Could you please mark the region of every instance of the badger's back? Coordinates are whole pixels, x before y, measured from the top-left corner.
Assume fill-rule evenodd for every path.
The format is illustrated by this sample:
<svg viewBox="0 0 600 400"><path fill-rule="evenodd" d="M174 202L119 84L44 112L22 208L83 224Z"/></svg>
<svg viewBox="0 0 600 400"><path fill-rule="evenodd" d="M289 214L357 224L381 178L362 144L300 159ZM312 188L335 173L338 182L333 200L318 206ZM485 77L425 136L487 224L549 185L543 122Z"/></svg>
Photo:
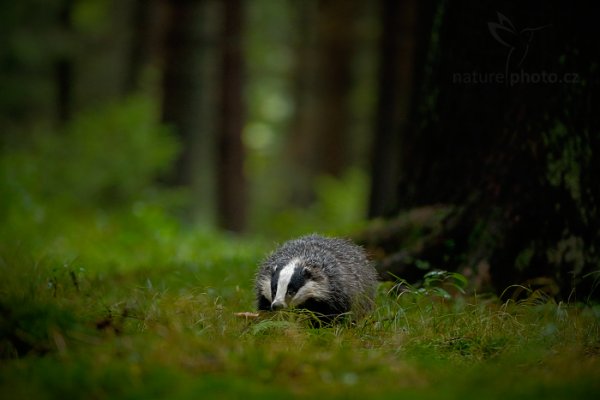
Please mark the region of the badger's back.
<svg viewBox="0 0 600 400"><path fill-rule="evenodd" d="M260 266L256 279L256 290L259 309L264 310L293 306L310 310L320 314L337 315L351 311L355 316L359 317L372 310L377 279L377 273L367 258L362 248L347 240L335 238L327 238L316 235L310 235L286 242L272 253ZM278 288L283 285L287 287Z"/></svg>

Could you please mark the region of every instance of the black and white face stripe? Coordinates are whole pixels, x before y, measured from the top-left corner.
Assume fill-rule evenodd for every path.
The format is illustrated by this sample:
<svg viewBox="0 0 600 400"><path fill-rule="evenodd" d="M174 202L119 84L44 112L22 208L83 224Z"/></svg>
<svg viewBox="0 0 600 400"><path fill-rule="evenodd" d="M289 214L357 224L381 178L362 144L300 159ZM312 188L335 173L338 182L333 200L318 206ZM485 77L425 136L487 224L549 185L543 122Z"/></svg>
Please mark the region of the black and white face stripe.
<svg viewBox="0 0 600 400"><path fill-rule="evenodd" d="M272 310L276 310L291 307L301 307L307 300L322 300L327 301L331 294L328 285L328 281L326 277L322 275L318 278L314 276L312 270L306 266L304 261L296 257L286 264L279 266L274 269L270 278L263 279L260 283L260 290L262 295L266 301L270 302Z"/></svg>
<svg viewBox="0 0 600 400"><path fill-rule="evenodd" d="M272 308L275 309L285 308L289 306L294 297L306 282L305 274L303 272L303 268L300 264L298 259L293 259L287 264L275 270L271 280L271 288Z"/></svg>

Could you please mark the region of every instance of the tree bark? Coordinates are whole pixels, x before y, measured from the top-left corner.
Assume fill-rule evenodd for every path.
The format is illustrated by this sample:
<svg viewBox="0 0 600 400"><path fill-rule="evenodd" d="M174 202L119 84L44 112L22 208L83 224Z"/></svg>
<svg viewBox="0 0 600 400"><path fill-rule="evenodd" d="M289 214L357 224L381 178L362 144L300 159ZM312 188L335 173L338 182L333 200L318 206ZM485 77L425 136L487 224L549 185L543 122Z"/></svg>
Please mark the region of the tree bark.
<svg viewBox="0 0 600 400"><path fill-rule="evenodd" d="M370 218L389 215L397 202L397 177L399 173L400 155L400 139L406 132L409 118L410 102L414 88L413 73L416 61L415 46L417 38L418 14L419 1L413 0L400 2L395 0L381 0L381 15L382 29L380 43L380 62L375 130L371 159L371 174L373 178L371 184L368 214Z"/></svg>
<svg viewBox="0 0 600 400"><path fill-rule="evenodd" d="M73 64L71 51L63 51L56 63L55 67L56 81L57 86L56 90L57 96L56 100L57 110L57 117L59 124L63 125L70 120L72 115L73 97ZM74 0L63 0L60 10L59 17L59 25L68 43L70 44L72 35L72 15ZM72 46L65 46L70 49Z"/></svg>
<svg viewBox="0 0 600 400"><path fill-rule="evenodd" d="M598 90L600 57L597 48L598 27L584 6L557 1L538 3L505 2L502 16L490 10L489 2L439 1L437 10L418 102L414 110L411 128L403 137L401 167L396 211L436 204L450 204L455 210L448 218L443 230L412 257L427 260L434 269L475 271L482 265L488 266L495 289L500 293L512 284L543 286L543 290L564 300L583 299L588 295L600 296L597 290L600 240L599 230L600 190L590 177L600 169L600 131L598 125ZM528 50L520 56L521 64L506 59L511 49L489 32L496 23L513 32L514 52ZM554 76L555 80L542 81L544 74ZM566 80L576 75L577 81Z"/></svg>
<svg viewBox="0 0 600 400"><path fill-rule="evenodd" d="M244 174L244 149L242 141L242 133L244 121L243 84L243 75L244 67L242 49L243 7L243 0L226 0L224 4L224 17L222 39L222 53L221 94L219 116L218 141L218 181L217 186L218 198L217 203L219 224L221 228L235 232L240 232L244 230L246 223L247 198L246 181Z"/></svg>
<svg viewBox="0 0 600 400"><path fill-rule="evenodd" d="M126 68L123 89L125 95L129 94L139 89L141 84L140 80L143 76L144 70L153 60L156 55L156 49L154 45L161 36L161 27L159 23L159 4L157 0L133 0L130 19L132 28L128 58L128 64Z"/></svg>
<svg viewBox="0 0 600 400"><path fill-rule="evenodd" d="M313 148L315 157L313 161L317 174L323 174L340 177L347 164L348 138L346 125L349 118L349 96L352 85L351 73L353 52L355 12L357 11L357 3L353 0L330 0L318 2L317 26L318 50L317 58L319 74L317 78L316 99L317 125L315 126L317 143Z"/></svg>
<svg viewBox="0 0 600 400"><path fill-rule="evenodd" d="M171 0L169 4L169 18L166 36L165 61L163 80L163 94L162 117L163 122L172 127L179 138L182 146L181 154L177 160L170 181L173 185L190 187L193 182L192 164L194 136L200 133L200 121L199 117L202 104L202 76L201 72L202 50L201 34L202 20L202 0Z"/></svg>
<svg viewBox="0 0 600 400"><path fill-rule="evenodd" d="M291 130L286 144L285 157L287 172L290 177L289 183L290 189L290 202L296 206L308 206L314 199L312 184L315 173L315 167L311 154L316 146L317 125L315 107L315 92L317 72L315 44L316 40L316 3L309 1L293 2L294 8L295 24L297 28L294 46L293 96L295 108Z"/></svg>
<svg viewBox="0 0 600 400"><path fill-rule="evenodd" d="M352 87L352 67L354 59L355 21L359 7L356 0L320 0L315 2L306 1L297 3L298 27L298 37L296 45L296 66L294 90L296 113L286 151L289 156L289 168L293 170L294 177L291 186L291 202L298 206L308 206L315 200L314 185L315 178L321 175L340 177L348 165L349 144L348 125L350 110L350 95Z"/></svg>

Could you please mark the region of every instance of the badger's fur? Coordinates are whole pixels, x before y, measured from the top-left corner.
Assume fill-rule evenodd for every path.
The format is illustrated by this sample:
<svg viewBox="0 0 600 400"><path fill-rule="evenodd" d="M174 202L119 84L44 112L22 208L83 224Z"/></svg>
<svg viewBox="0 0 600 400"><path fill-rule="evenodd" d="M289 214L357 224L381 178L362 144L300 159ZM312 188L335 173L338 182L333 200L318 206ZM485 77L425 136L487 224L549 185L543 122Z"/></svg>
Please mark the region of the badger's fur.
<svg viewBox="0 0 600 400"><path fill-rule="evenodd" d="M259 268L256 277L255 286L259 310L275 310L287 308L297 308L306 309L326 318L331 318L351 312L354 318L361 317L373 309L374 297L377 281L377 274L362 248L344 239L328 238L316 235L308 235L285 243L266 258Z"/></svg>

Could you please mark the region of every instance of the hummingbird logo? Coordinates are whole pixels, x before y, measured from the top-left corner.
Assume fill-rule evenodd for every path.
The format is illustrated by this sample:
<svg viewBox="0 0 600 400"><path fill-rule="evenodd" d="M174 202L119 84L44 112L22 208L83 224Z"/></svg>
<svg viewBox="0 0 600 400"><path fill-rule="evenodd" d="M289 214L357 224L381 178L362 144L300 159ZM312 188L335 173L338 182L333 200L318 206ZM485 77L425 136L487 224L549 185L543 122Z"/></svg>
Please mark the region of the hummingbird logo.
<svg viewBox="0 0 600 400"><path fill-rule="evenodd" d="M498 22L488 22L488 27L491 34L494 38L498 42L509 49L507 56L505 68L505 74L508 75L509 68L513 63L516 68L520 67L528 54L530 45L534 37L534 33L550 26L546 25L534 28L527 28L519 30L514 25L506 16L497 11Z"/></svg>

